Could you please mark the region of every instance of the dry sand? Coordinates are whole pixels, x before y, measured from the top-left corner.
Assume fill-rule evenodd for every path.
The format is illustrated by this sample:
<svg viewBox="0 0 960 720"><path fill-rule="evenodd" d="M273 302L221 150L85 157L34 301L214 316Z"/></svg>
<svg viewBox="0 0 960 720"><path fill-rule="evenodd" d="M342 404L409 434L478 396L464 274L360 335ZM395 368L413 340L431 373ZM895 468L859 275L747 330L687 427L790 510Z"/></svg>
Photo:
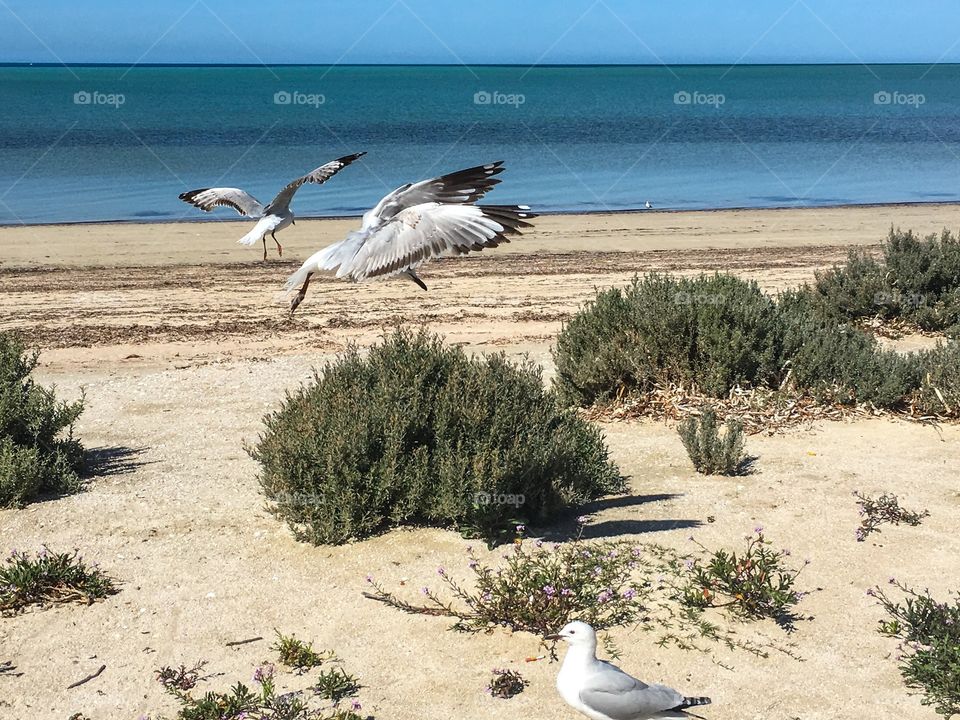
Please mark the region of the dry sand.
<svg viewBox="0 0 960 720"><path fill-rule="evenodd" d="M774 290L810 279L814 270L842 260L849 246L878 243L892 224L925 232L960 227L958 206L547 216L523 239L487 254L433 263L424 272L429 294L404 281L355 286L329 281L316 284L294 321L286 320L276 291L299 257L342 234L354 221L302 221L282 235L289 260L260 263L257 251L232 245L244 227L235 223L70 226L0 229L0 328L17 327L44 349L38 376L68 399L86 390L88 405L77 430L101 459L102 471L80 495L0 512L0 549L77 548L124 582L120 594L90 607L58 607L0 619L0 663L10 660L22 676L0 675L0 720L64 719L81 711L93 720L126 719L175 708L152 677L158 666L209 660L213 688L248 679L255 664L275 657L268 649L274 627L336 650L365 686L360 696L365 712L384 719L576 718L552 687L558 665L524 658L544 653L530 634L458 635L444 618L408 616L361 597L367 573L415 598L421 584L436 586L438 564L465 579L464 539L438 530L398 531L346 547L311 547L294 541L285 527L262 509L254 464L242 447L257 438L261 417L320 363L351 340L368 344L397 318L424 323L472 349L528 353L551 373L550 346L563 320L598 286L626 283L633 274L656 269L677 272L732 270ZM688 549L690 533L707 546L735 545L759 523L773 541L812 561L800 576L799 588L813 591L797 609L808 617L789 638L772 623L740 629L794 644L803 662L778 654L765 659L719 649L715 657L655 646L656 636L630 627L614 630L625 667L641 677L715 699L701 714L714 720L933 719L935 714L906 692L896 668L895 644L874 631L881 612L864 590L893 576L943 596L960 575L960 496L955 476L960 427L932 428L889 419L815 425L773 437L753 436L747 448L759 458L756 474L738 479L703 477L692 471L672 426L646 422L603 425L614 458L630 479L630 494L599 505L591 534ZM897 492L906 506L932 511L921 527L889 527L866 543L856 543L853 490ZM483 692L492 667L518 668L532 684L510 701L494 700ZM107 664L102 676L71 691L66 686ZM284 673L280 687L303 687L304 680ZM224 643L256 636L266 640L231 648Z"/></svg>

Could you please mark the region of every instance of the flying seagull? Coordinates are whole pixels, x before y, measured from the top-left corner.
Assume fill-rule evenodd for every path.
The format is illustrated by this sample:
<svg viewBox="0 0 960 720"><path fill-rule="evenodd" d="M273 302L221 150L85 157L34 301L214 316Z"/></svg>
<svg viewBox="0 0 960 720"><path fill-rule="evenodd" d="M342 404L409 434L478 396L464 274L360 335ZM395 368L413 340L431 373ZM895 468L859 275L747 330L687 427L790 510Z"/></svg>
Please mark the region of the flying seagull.
<svg viewBox="0 0 960 720"><path fill-rule="evenodd" d="M346 166L366 154L362 152L339 158L320 166L311 172L288 183L267 206L263 206L258 200L243 190L236 188L203 188L179 194L179 199L207 212L211 211L218 206L228 206L234 208L238 213L258 220L253 229L239 240L239 244L252 245L259 241L263 243L264 253L263 260L267 259L266 237L270 234L277 246L278 254L282 257L282 248L274 233L294 223L294 215L289 207L294 195L301 186L307 183L322 184Z"/></svg>
<svg viewBox="0 0 960 720"><path fill-rule="evenodd" d="M300 288L291 301L291 315L304 298L312 276L319 271L336 271L336 277L358 282L370 279L404 275L426 291L427 287L415 271L430 259L441 254L457 255L494 247L510 240L507 236L519 234L535 215L524 205L499 205L481 206L473 204L501 181L494 177L503 171L503 162L499 161L399 187L381 199L378 204L363 215L361 228L311 256L287 281L287 292Z"/></svg>
<svg viewBox="0 0 960 720"><path fill-rule="evenodd" d="M685 697L671 688L661 685L647 685L611 664L596 658L597 637L593 628L584 622L575 621L568 624L556 635L547 636L547 639L562 639L570 645L557 678L557 688L562 698L572 707L593 720L646 720L652 718L687 718L686 709L696 706L710 704L711 700L705 697Z"/></svg>

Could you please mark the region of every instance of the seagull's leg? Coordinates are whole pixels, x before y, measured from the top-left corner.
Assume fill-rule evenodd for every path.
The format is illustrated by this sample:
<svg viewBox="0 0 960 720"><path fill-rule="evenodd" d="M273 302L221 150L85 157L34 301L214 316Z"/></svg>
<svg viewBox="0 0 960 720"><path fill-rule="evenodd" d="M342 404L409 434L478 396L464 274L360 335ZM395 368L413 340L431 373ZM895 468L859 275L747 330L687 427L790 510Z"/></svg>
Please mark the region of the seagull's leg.
<svg viewBox="0 0 960 720"><path fill-rule="evenodd" d="M274 233L276 231L271 231L271 235L273 239L277 246L278 254L278 255L282 257L283 249L281 245L277 240Z"/></svg>
<svg viewBox="0 0 960 720"><path fill-rule="evenodd" d="M265 233L262 238L264 252L263 255L263 261L266 262L267 260L266 235L265 237Z"/></svg>
<svg viewBox="0 0 960 720"><path fill-rule="evenodd" d="M292 316L294 312L305 297L306 292L310 282L313 273L309 273L306 278L302 286L295 297L291 301L290 315Z"/></svg>
<svg viewBox="0 0 960 720"><path fill-rule="evenodd" d="M420 277L416 274L412 268L408 268L405 273L409 277L420 287L425 291L429 290Z"/></svg>

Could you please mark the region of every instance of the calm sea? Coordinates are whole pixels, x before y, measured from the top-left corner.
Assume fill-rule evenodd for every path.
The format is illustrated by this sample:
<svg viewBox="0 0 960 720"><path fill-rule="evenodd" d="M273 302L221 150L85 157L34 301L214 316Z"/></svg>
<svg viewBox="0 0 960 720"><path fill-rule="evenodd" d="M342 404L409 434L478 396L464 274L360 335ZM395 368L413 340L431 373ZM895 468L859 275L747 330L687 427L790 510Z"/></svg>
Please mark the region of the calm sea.
<svg viewBox="0 0 960 720"><path fill-rule="evenodd" d="M239 186L266 201L289 180L336 156L365 149L369 155L322 187L306 186L297 196L293 208L301 216L359 214L389 189L409 181L492 160L507 160L504 183L488 196L491 202L527 203L542 211L595 211L639 208L647 202L664 209L795 206L960 200L960 65L839 66L517 67L87 67L0 67L0 224L114 220L198 219L204 215L177 200L181 191L211 185Z"/></svg>

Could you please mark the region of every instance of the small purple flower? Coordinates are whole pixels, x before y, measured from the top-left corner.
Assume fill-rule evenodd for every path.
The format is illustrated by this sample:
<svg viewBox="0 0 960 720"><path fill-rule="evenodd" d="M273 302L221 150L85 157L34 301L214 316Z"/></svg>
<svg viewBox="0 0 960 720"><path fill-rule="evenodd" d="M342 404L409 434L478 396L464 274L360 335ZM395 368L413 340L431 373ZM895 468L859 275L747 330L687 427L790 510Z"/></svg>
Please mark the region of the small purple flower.
<svg viewBox="0 0 960 720"><path fill-rule="evenodd" d="M535 547L539 549L540 548L542 548L544 543L543 542L543 541L539 539L535 541Z"/></svg>
<svg viewBox="0 0 960 720"><path fill-rule="evenodd" d="M589 520L589 516L585 515L583 515L576 518L576 521L578 525L585 525Z"/></svg>
<svg viewBox="0 0 960 720"><path fill-rule="evenodd" d="M763 526L759 525L754 528L754 532L759 535L762 535L763 531Z"/></svg>
<svg viewBox="0 0 960 720"><path fill-rule="evenodd" d="M272 664L267 663L257 668L253 675L253 681L262 684L274 678L275 668Z"/></svg>
<svg viewBox="0 0 960 720"><path fill-rule="evenodd" d="M550 585L545 585L542 589L545 594L550 598L555 597L556 591L554 587Z"/></svg>
<svg viewBox="0 0 960 720"><path fill-rule="evenodd" d="M445 570L442 566L437 568L437 572L439 576L443 577L447 574Z"/></svg>
<svg viewBox="0 0 960 720"><path fill-rule="evenodd" d="M690 535L688 538L688 541L694 541L694 536Z"/></svg>
<svg viewBox="0 0 960 720"><path fill-rule="evenodd" d="M598 603L602 604L607 602L613 597L613 593L608 590L604 590L598 595L597 599Z"/></svg>
<svg viewBox="0 0 960 720"><path fill-rule="evenodd" d="M574 594L572 590L569 588L564 588L560 591L561 596L570 596Z"/></svg>
<svg viewBox="0 0 960 720"><path fill-rule="evenodd" d="M692 559L688 559L684 562L685 566L688 570L692 570L694 566L694 562Z"/></svg>
<svg viewBox="0 0 960 720"><path fill-rule="evenodd" d="M428 587L425 586L421 588L421 593L426 596L429 595L429 591L430 592Z"/></svg>
<svg viewBox="0 0 960 720"><path fill-rule="evenodd" d="M365 578L367 583L373 583L373 576L369 574Z"/></svg>
<svg viewBox="0 0 960 720"><path fill-rule="evenodd" d="M350 707L351 707L351 711L356 712L361 711L362 707L360 702L356 700L353 700Z"/></svg>
<svg viewBox="0 0 960 720"><path fill-rule="evenodd" d="M635 590L631 588L627 590L622 593L623 598L627 600L632 600L637 594Z"/></svg>
<svg viewBox="0 0 960 720"><path fill-rule="evenodd" d="M520 524L516 526L516 532L519 533L524 533L526 528L525 529L525 525L521 524Z"/></svg>
<svg viewBox="0 0 960 720"><path fill-rule="evenodd" d="M891 584L896 584L896 580L895 577L892 576L888 578L888 583Z"/></svg>
<svg viewBox="0 0 960 720"><path fill-rule="evenodd" d="M469 568L472 569L476 569L479 565L479 563L475 560L471 560L469 564Z"/></svg>
<svg viewBox="0 0 960 720"><path fill-rule="evenodd" d="M617 553L618 554L616 550L612 550L608 553L608 557L610 558L614 558L617 557Z"/></svg>
<svg viewBox="0 0 960 720"><path fill-rule="evenodd" d="M873 588L868 588L866 591L866 595L871 597L875 597L875 592Z"/></svg>
<svg viewBox="0 0 960 720"><path fill-rule="evenodd" d="M635 547L632 551L632 553L634 557L638 557L642 555L642 549L639 547Z"/></svg>

